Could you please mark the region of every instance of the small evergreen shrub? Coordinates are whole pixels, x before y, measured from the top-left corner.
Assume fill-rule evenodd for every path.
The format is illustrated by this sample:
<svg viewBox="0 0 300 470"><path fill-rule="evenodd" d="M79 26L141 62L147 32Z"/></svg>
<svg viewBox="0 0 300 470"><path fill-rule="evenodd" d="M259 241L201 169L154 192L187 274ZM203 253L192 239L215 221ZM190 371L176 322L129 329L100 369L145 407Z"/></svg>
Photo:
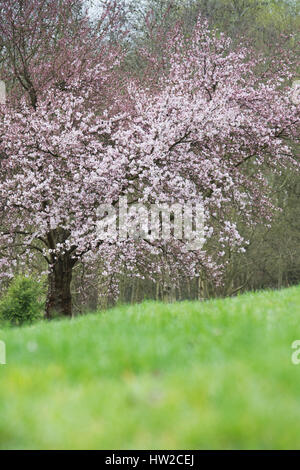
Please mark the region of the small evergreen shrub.
<svg viewBox="0 0 300 470"><path fill-rule="evenodd" d="M0 301L0 318L4 321L8 321L14 325L20 325L24 323L30 323L42 317L44 309L44 298L42 285L32 278L23 276L16 276Z"/></svg>

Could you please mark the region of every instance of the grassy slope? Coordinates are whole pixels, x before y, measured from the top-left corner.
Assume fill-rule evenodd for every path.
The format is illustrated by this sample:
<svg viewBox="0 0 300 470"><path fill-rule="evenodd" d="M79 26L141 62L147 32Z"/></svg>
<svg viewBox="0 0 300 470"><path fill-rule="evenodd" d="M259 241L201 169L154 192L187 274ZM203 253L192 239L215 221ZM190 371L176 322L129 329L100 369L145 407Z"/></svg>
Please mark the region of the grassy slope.
<svg viewBox="0 0 300 470"><path fill-rule="evenodd" d="M0 338L7 343L7 366L0 366L0 448L102 448L107 449L150 448L300 448L300 367L291 363L291 343L300 337L300 288L296 287L276 292L263 292L230 299L204 302L186 302L170 305L148 302L141 305L120 307L103 314L85 316L71 321L43 322L30 327L0 331Z"/></svg>

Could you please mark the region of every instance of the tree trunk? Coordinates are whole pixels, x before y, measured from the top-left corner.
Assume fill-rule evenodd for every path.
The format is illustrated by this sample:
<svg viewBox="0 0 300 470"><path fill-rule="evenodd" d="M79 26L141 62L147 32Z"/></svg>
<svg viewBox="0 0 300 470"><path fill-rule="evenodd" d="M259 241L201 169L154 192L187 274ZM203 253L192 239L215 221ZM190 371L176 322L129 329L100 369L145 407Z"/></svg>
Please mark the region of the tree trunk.
<svg viewBox="0 0 300 470"><path fill-rule="evenodd" d="M68 253L58 259L52 269L48 277L48 291L46 305L46 318L50 319L56 316L62 316L71 317L72 315L71 283L72 279L72 270L75 264Z"/></svg>

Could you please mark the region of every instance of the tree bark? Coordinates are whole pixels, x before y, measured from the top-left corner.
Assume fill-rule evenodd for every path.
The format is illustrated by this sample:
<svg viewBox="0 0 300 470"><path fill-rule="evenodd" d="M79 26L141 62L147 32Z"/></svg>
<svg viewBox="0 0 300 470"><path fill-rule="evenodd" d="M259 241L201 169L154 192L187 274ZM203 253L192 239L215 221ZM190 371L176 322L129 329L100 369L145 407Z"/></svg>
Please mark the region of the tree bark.
<svg viewBox="0 0 300 470"><path fill-rule="evenodd" d="M71 283L72 279L72 270L74 266L74 260L72 260L69 254L65 254L58 259L49 274L48 279L48 291L46 303L46 318L50 319L56 316L61 316L72 317L72 312Z"/></svg>

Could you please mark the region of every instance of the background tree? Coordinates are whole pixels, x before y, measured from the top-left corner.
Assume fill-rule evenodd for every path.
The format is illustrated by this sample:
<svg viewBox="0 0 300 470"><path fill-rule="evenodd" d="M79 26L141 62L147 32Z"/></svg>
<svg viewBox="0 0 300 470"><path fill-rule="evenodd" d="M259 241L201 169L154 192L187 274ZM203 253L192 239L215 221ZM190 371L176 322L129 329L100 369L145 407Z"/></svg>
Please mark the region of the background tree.
<svg viewBox="0 0 300 470"><path fill-rule="evenodd" d="M263 1L241 0L230 1L224 0L198 0L192 1L184 0L172 1L164 0L152 2L148 0L148 11L145 5L136 17L136 28L139 32L138 37L147 47L159 49L159 37L168 33L171 24L179 22L183 25L186 35L190 34L199 14L206 18L212 27L227 33L237 42L242 40L264 54L265 68L271 66L273 57L282 54L281 50L292 52L295 57L299 57L299 34L300 28L299 1L288 2L272 0ZM229 253L225 255L227 266L224 284L217 289L207 280L201 281L202 298L217 295L229 295L243 290L286 285L299 282L300 265L297 259L298 234L295 224L290 220L297 220L297 193L293 190L297 186L299 176L288 169L278 177L270 179L274 195L273 200L274 206L280 208L280 212L274 217L271 229L262 224L249 232L246 227L242 228L243 220L237 221L246 238L252 239L246 253L233 256ZM186 285L183 277L180 290L184 297L199 297L199 282L196 280ZM294 158L299 160L299 146L294 146ZM140 73L142 69L140 56L137 68ZM294 79L299 76L299 68L295 68ZM182 298L178 291L175 298ZM165 50L160 54L165 58ZM133 11L136 4L132 2ZM148 288L144 285L142 291ZM291 32L294 36L291 40ZM282 284L278 281L282 278Z"/></svg>

